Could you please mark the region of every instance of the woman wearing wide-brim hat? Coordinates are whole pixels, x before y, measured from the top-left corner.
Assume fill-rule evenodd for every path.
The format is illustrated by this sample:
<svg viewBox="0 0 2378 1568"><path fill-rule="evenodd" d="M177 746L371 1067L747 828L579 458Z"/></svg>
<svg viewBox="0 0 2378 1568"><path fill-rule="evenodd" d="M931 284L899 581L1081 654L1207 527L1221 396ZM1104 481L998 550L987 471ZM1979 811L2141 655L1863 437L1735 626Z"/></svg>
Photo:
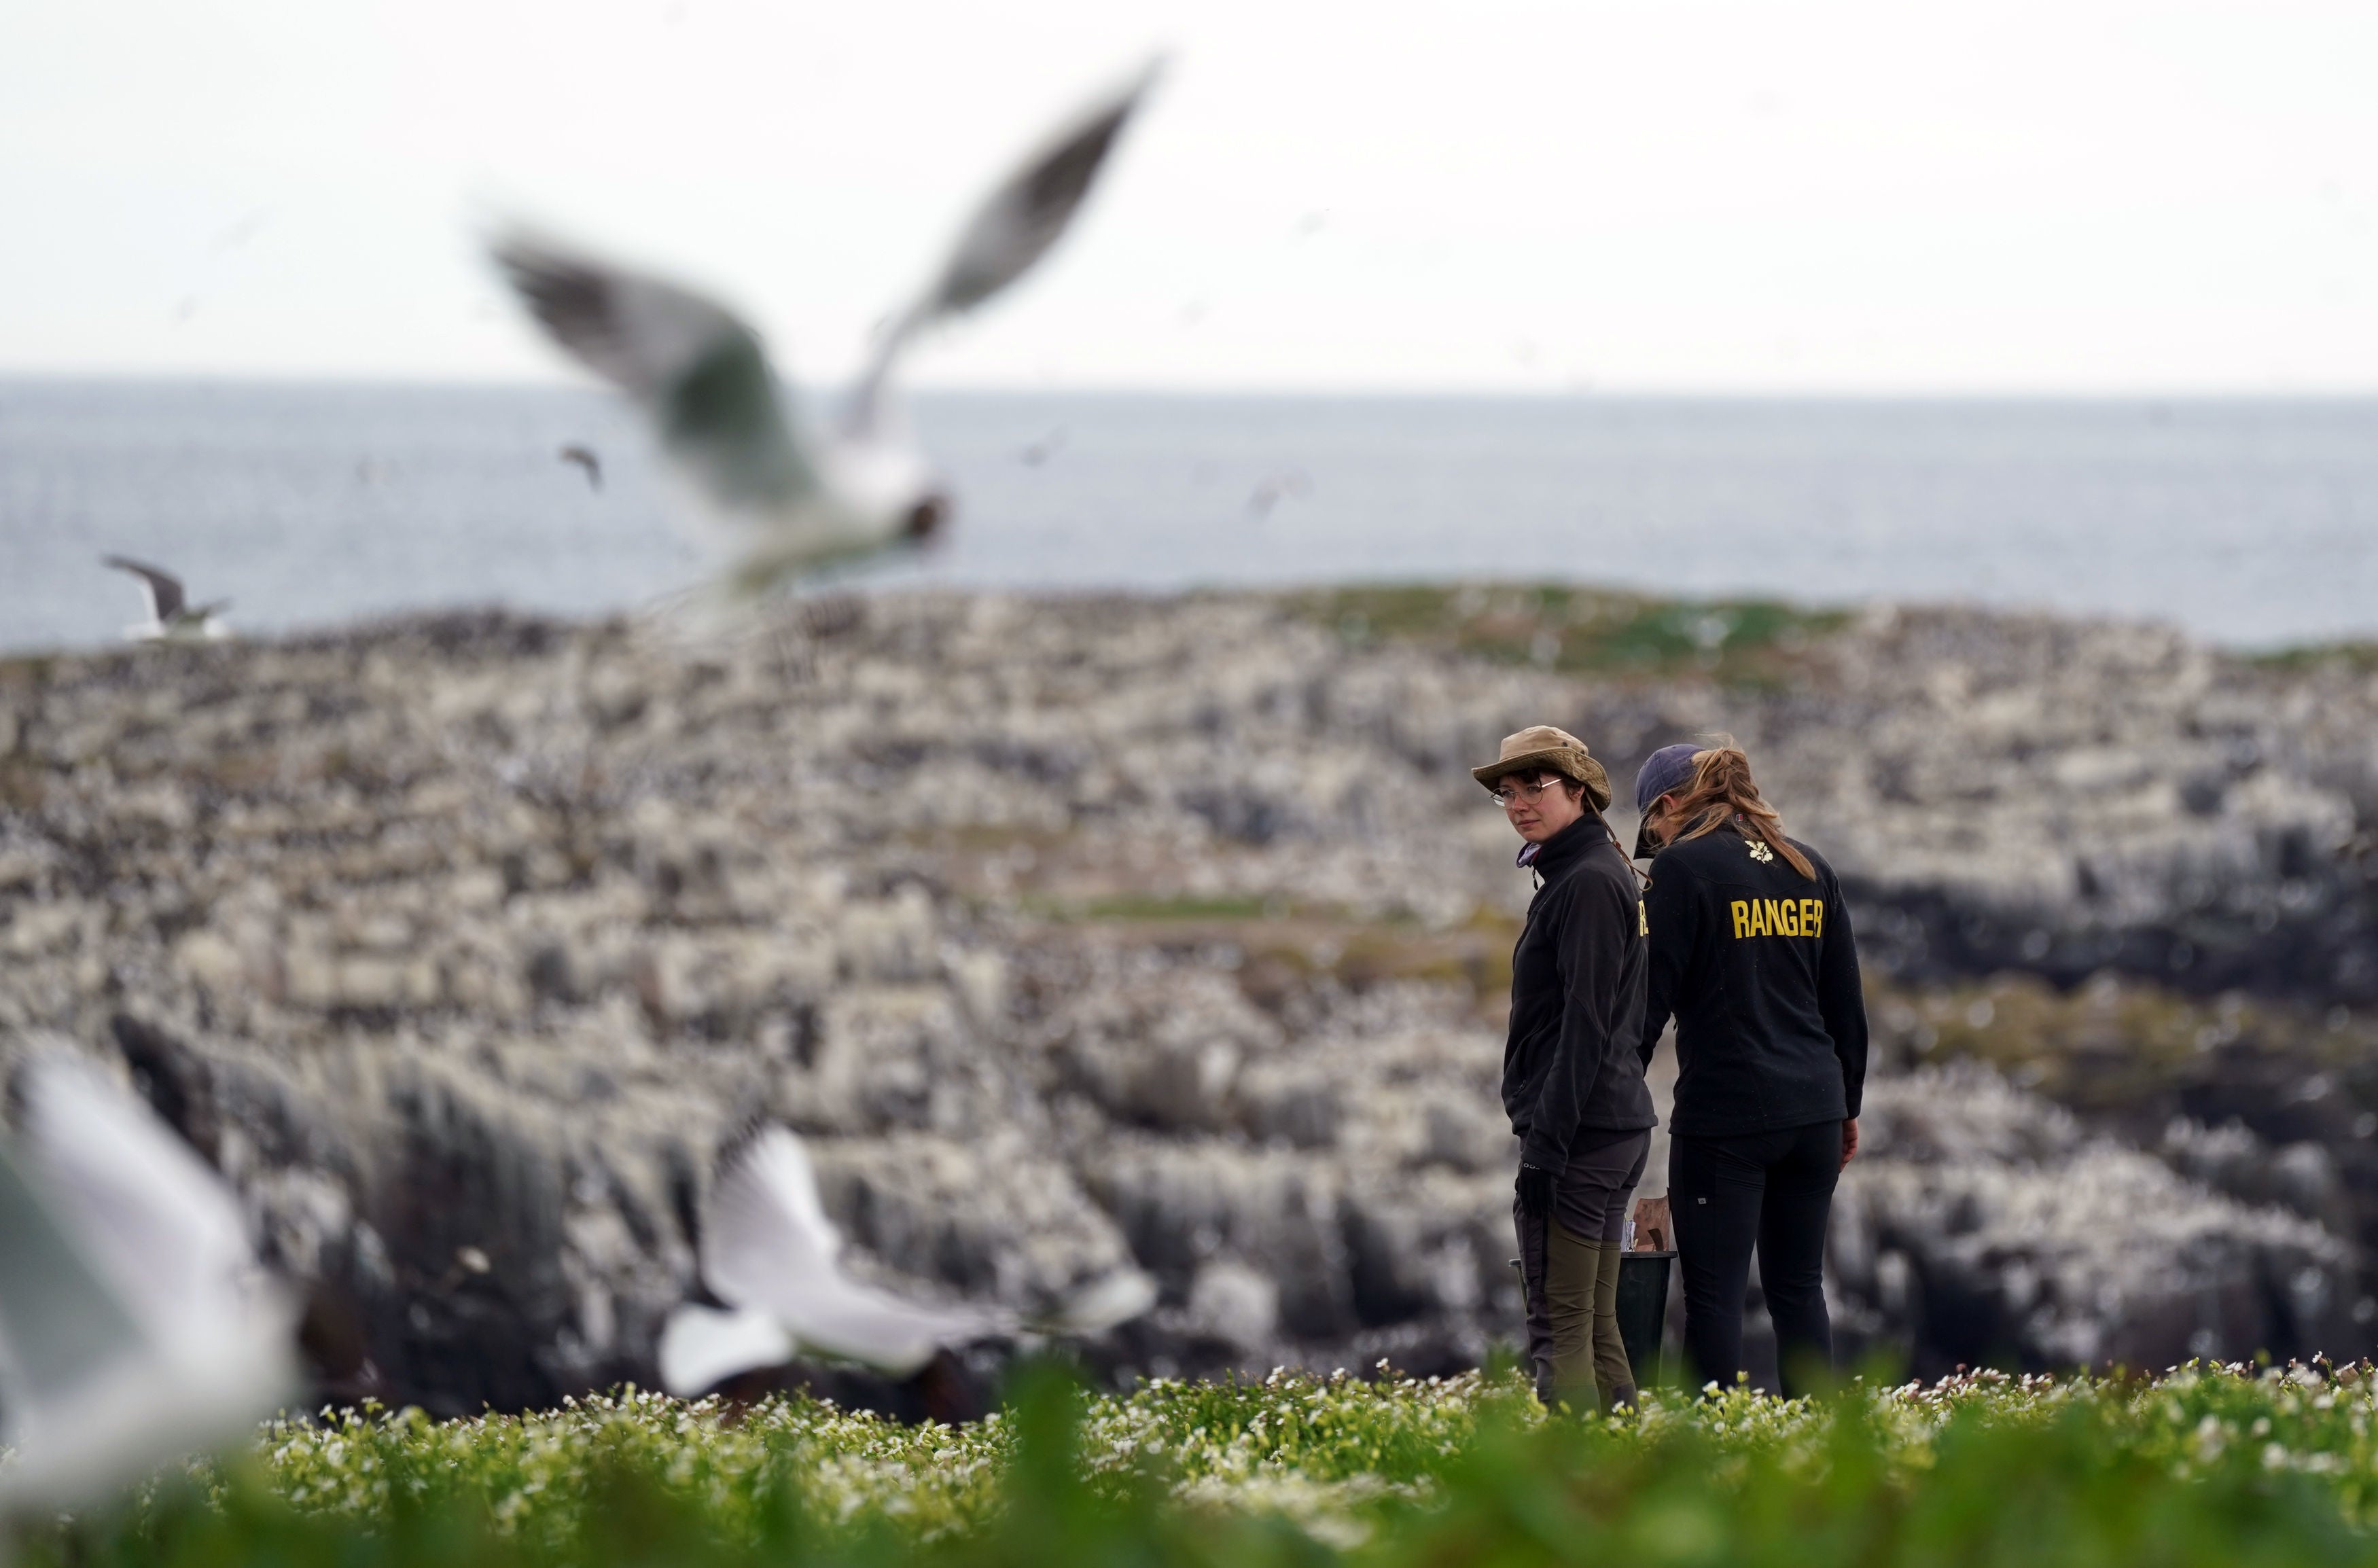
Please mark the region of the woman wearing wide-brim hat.
<svg viewBox="0 0 2378 1568"><path fill-rule="evenodd" d="M1505 738L1496 760L1472 770L1523 841L1518 865L1533 872L1539 883L1514 952L1511 1008L1502 1084L1504 1104L1522 1149L1513 1207L1522 1262L1530 1355L1540 1398L1578 1410L1634 1403L1636 1383L1618 1331L1615 1307L1626 1200L1642 1175L1655 1121L1638 1045L1647 975L1645 928L1637 876L1602 816L1611 798L1606 772L1577 737L1554 726L1533 726Z"/></svg>

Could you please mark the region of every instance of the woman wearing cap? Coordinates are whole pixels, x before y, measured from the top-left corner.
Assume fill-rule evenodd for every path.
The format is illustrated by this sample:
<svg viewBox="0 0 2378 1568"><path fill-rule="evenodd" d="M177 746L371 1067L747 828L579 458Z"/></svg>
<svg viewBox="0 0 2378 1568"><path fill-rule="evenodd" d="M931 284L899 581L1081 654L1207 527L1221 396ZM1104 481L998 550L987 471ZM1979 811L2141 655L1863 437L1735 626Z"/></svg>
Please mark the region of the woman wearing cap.
<svg viewBox="0 0 2378 1568"><path fill-rule="evenodd" d="M1785 1394L1830 1367L1831 1332L1822 1292L1822 1261L1830 1203L1839 1173L1856 1152L1868 1036L1854 938L1833 870L1807 845L1792 840L1760 795L1741 749L1675 745L1656 751L1639 772L1635 796L1643 818L1636 856L1656 855L1646 896L1651 955L1641 1049L1646 1060L1673 1013L1680 1071L1670 1124L1669 1191L1686 1300L1687 1349L1701 1377L1731 1383L1738 1374L1748 1266L1756 1248Z"/></svg>
<svg viewBox="0 0 2378 1568"><path fill-rule="evenodd" d="M1577 737L1552 726L1535 726L1505 738L1497 760L1473 770L1523 841L1518 861L1540 880L1513 956L1512 1000L1502 1086L1504 1102L1522 1150L1515 1198L1531 1355L1540 1398L1582 1411L1598 1392L1603 1408L1634 1402L1635 1385L1615 1320L1621 1227L1627 1195L1641 1178L1654 1119L1637 1046L1647 970L1643 913L1634 872L1600 813L1611 797L1606 773Z"/></svg>

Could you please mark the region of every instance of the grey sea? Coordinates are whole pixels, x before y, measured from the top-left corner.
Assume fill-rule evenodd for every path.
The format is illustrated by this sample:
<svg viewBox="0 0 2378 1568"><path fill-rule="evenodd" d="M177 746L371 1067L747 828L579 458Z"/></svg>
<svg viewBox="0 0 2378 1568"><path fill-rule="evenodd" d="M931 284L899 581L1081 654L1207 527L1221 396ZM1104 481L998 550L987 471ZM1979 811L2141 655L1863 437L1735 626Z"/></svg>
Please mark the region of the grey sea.
<svg viewBox="0 0 2378 1568"><path fill-rule="evenodd" d="M2378 401L1900 401L1224 397L953 393L920 398L916 421L961 500L950 542L927 558L871 572L859 581L1081 589L1495 578L1585 581L1685 595L1958 601L2169 620L2223 643L2260 647L2378 634ZM196 599L230 598L235 626L253 632L328 626L408 610L494 604L574 614L635 607L698 579L704 557L670 519L654 453L631 412L608 395L582 389L0 380L0 648L84 646L114 639L140 607L130 581L98 566L103 552L150 558L183 573ZM606 466L599 491L556 454L568 442L594 448Z"/></svg>

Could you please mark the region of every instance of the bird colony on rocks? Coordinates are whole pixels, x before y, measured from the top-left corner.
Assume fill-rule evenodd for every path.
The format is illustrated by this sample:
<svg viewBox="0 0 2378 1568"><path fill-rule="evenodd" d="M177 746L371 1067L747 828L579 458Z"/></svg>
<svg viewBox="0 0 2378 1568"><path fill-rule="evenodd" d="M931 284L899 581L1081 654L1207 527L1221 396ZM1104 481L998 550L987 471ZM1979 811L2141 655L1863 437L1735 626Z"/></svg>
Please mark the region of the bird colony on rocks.
<svg viewBox="0 0 2378 1568"><path fill-rule="evenodd" d="M911 593L780 604L730 638L697 645L651 625L460 615L251 645L153 647L0 664L0 1066L74 1050L137 1089L234 1191L265 1262L306 1299L305 1349L324 1389L454 1412L527 1406L655 1371L668 1314L700 1292L716 1157L765 1121L796 1137L848 1284L1029 1331L1137 1269L1156 1282L1156 1308L1088 1341L1092 1365L1159 1372L1394 1361L1423 1373L1474 1362L1519 1323L1507 1220L1513 1153L1494 1096L1507 951L1529 892L1507 828L1463 770L1522 724L1560 723L1622 773L1660 743L1723 728L1746 743L1785 820L1844 871L1879 987L2012 967L2061 981L2102 967L2175 987L2258 987L2354 1007L2376 986L2355 838L2373 802L2372 677L2348 662L2278 668L2228 659L2157 629L1934 610L1758 621L1610 664L1594 653L1676 612L1621 596L1472 588L1381 604L1332 594L1113 598ZM1930 1067L1874 1088L1872 1152L1847 1179L1832 1272L1844 1326L1940 1359L2002 1354L2034 1363L2369 1348L2359 1243L2335 1221L2210 1179L2213 1155L2253 1165L2259 1144L2210 1113L2149 1149L2092 1129L2006 1081ZM1516 616L1516 659L1470 633Z"/></svg>

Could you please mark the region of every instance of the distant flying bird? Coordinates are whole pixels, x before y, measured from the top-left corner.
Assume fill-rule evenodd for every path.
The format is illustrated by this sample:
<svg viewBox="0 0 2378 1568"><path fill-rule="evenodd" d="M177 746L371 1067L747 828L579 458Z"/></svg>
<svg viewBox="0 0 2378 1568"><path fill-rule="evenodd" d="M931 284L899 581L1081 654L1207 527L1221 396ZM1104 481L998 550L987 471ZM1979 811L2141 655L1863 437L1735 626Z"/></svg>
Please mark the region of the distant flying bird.
<svg viewBox="0 0 2378 1568"><path fill-rule="evenodd" d="M1123 1270L1089 1286L1053 1317L1034 1320L1001 1309L970 1304L938 1306L911 1300L848 1276L840 1265L841 1238L823 1210L811 1162L799 1138L782 1126L769 1126L732 1145L723 1157L703 1212L698 1250L703 1281L729 1311L691 1303L678 1308L665 1327L658 1352L663 1383L672 1393L691 1397L736 1374L811 1355L855 1362L899 1378L916 1374L943 1348L1023 1331L1079 1335L1097 1334L1143 1313L1154 1303L1154 1284L1136 1270Z"/></svg>
<svg viewBox="0 0 2378 1568"><path fill-rule="evenodd" d="M739 537L728 588L749 596L810 572L931 539L950 513L950 497L908 432L889 383L903 352L927 328L977 307L1027 273L1063 236L1156 74L1154 66L1072 122L991 192L961 232L933 283L890 318L838 424L824 432L811 431L782 388L756 330L708 297L541 239L519 233L495 242L492 255L537 320L560 346L642 403L707 510L724 515Z"/></svg>
<svg viewBox="0 0 2378 1568"><path fill-rule="evenodd" d="M559 449L558 455L560 461L577 465L583 471L592 490L598 492L603 488L603 471L600 458L590 447L573 442Z"/></svg>
<svg viewBox="0 0 2378 1568"><path fill-rule="evenodd" d="M1267 520L1279 502L1286 498L1303 498L1311 493L1311 481L1303 472L1294 470L1282 470L1267 474L1259 480L1248 497L1246 507L1249 515Z"/></svg>
<svg viewBox="0 0 2378 1568"><path fill-rule="evenodd" d="M1068 439L1068 430L1061 425L1039 438L1028 443L1017 451L1018 460L1027 466L1036 468L1043 465L1064 448Z"/></svg>
<svg viewBox="0 0 2378 1568"><path fill-rule="evenodd" d="M149 621L126 628L126 635L132 640L186 641L217 640L229 636L229 628L218 617L230 604L228 600L190 606L180 580L161 569L112 554L102 558L102 564L131 574L140 581L150 611Z"/></svg>
<svg viewBox="0 0 2378 1568"><path fill-rule="evenodd" d="M175 1457L239 1438L295 1388L290 1311L258 1267L237 1204L216 1175L156 1117L82 1063L62 1056L37 1058L24 1071L25 1125L13 1151L0 1152L0 1407L15 1458L0 1468L0 1511L66 1507L140 1478Z"/></svg>

